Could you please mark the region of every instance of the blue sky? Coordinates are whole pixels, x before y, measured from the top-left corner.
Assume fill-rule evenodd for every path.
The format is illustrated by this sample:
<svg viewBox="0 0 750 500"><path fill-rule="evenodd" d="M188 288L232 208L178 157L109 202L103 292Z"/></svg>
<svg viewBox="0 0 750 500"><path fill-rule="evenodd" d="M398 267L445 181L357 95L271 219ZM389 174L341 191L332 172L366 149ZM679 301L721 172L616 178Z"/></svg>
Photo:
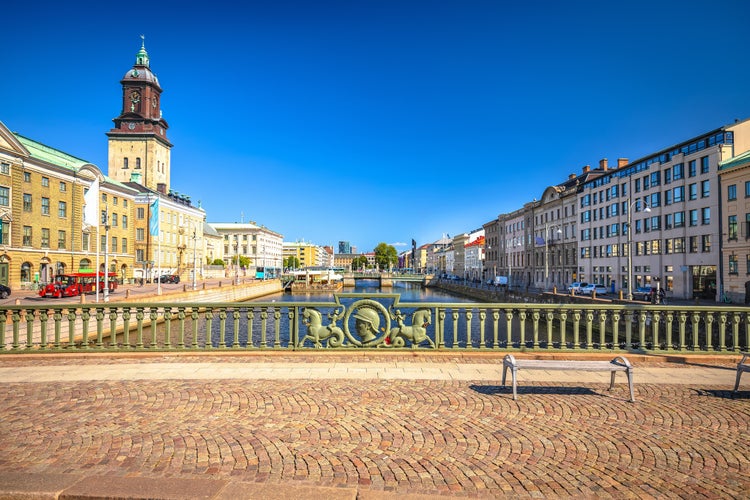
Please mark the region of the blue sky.
<svg viewBox="0 0 750 500"><path fill-rule="evenodd" d="M0 120L13 131L92 162L107 173L107 132L120 112L121 78L134 62L144 33L152 68L163 86L162 107L173 145L171 187L201 202L210 222L255 221L283 234L288 241L304 239L322 245L347 241L368 252L380 242L422 244L474 228L541 195L545 188L602 159L636 158L733 121L750 117L749 2L742 0L646 2L389 0L225 2L221 0L193 5L169 0L155 3L57 2L12 3L5 6L0 40L5 50L5 67L0 83Z"/></svg>

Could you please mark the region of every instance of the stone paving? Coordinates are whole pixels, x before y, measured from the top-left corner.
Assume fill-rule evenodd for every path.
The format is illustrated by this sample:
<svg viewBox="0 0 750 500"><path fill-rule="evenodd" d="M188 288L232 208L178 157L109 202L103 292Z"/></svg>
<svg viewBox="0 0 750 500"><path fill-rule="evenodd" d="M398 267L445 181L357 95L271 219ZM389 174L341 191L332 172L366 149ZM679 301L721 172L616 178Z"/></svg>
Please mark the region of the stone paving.
<svg viewBox="0 0 750 500"><path fill-rule="evenodd" d="M744 380L739 393L732 393L735 373L726 358L687 365L635 363L636 403L629 403L624 377L608 392L608 374L578 373L562 382L543 372L519 372L519 400L513 401L509 388L499 387L500 361L486 357L403 357L394 361L332 357L326 361L334 366L325 377L316 371L321 359L308 356L201 357L125 356L119 357L1 356L0 366L0 496L17 499L32 494L38 498L425 498L443 496L484 498L511 497L641 498L656 497L747 498L750 494L750 380ZM242 379L226 375L233 367L244 372ZM366 370L376 362L381 370ZM435 376L445 366L446 377ZM200 364L201 377L192 375ZM307 372L293 369L307 364Z"/></svg>

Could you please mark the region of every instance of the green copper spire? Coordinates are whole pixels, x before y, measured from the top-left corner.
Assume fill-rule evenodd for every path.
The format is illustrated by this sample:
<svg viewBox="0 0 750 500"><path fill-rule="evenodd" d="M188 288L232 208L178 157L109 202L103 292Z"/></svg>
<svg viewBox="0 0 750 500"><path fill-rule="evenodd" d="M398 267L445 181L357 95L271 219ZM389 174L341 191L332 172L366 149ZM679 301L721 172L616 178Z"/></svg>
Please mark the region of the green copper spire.
<svg viewBox="0 0 750 500"><path fill-rule="evenodd" d="M141 35L142 43L141 48L137 54L136 59L136 65L139 65L149 67L149 60L148 55L145 48L145 35Z"/></svg>

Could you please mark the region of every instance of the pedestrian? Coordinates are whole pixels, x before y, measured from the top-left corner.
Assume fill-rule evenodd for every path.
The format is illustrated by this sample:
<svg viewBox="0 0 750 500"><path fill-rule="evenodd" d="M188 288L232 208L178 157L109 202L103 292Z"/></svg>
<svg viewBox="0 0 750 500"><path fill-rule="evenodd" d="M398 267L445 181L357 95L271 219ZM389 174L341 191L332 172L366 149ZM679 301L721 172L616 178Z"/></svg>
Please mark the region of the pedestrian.
<svg viewBox="0 0 750 500"><path fill-rule="evenodd" d="M665 290L662 288L661 287L658 291L658 303L662 304L666 304L665 298L666 294Z"/></svg>

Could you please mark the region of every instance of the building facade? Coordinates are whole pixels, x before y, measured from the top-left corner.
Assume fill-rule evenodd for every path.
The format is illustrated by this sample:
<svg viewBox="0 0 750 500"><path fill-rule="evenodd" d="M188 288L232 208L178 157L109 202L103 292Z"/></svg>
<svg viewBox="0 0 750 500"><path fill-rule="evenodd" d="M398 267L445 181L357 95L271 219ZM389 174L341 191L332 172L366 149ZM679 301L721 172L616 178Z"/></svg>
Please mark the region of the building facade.
<svg viewBox="0 0 750 500"><path fill-rule="evenodd" d="M721 235L721 260L720 264L724 295L734 303L750 304L750 152L745 152L726 160L719 165L719 172L722 221L724 225Z"/></svg>
<svg viewBox="0 0 750 500"><path fill-rule="evenodd" d="M209 224L223 239L223 253L225 262L230 265L236 272L238 264L242 262L244 258L248 259L248 266L239 270L243 276L254 276L261 267L266 276L278 276L282 270L284 253L283 235L253 222L245 223L232 223L210 222Z"/></svg>

